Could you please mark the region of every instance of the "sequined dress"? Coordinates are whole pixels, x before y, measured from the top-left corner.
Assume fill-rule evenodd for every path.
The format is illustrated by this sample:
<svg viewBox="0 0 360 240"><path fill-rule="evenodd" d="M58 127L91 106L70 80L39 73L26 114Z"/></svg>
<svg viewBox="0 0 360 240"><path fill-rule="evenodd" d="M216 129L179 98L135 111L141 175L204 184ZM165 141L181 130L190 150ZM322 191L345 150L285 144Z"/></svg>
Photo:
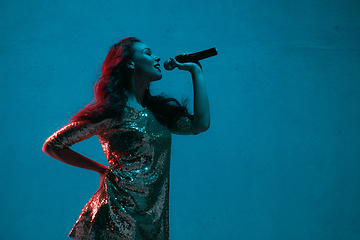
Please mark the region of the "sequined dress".
<svg viewBox="0 0 360 240"><path fill-rule="evenodd" d="M169 184L171 141L171 133L180 134L192 134L190 127L191 121L189 117L184 117L177 120L174 129L169 129L160 124L150 110L145 109L141 111L125 106L123 117L115 119L106 119L98 123L73 122L65 126L50 136L46 141L50 145L57 148L66 148L93 135L97 135L107 159L110 164L107 168L104 186L94 193L92 197L83 208L77 221L68 236L78 240L82 239L101 240L110 239L118 240L143 239L159 240L169 239Z"/></svg>

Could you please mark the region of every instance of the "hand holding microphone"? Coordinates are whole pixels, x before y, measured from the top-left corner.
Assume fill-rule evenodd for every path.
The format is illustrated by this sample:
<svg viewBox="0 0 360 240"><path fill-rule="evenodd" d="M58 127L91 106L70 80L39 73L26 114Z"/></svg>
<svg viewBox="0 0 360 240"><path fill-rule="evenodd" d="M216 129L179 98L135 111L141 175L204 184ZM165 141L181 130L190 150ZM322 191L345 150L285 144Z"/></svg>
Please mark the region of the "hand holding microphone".
<svg viewBox="0 0 360 240"><path fill-rule="evenodd" d="M180 70L185 70L191 72L196 69L193 68L196 66L198 66L202 71L202 67L199 61L179 63L174 57L171 57L168 61L168 65L169 71L174 69L177 68ZM179 57L187 57L187 56L192 53L184 53L180 55L176 55Z"/></svg>
<svg viewBox="0 0 360 240"><path fill-rule="evenodd" d="M217 51L215 47L213 48L202 51L190 54L184 55L179 55L175 56L175 60L180 63L192 62L195 63L203 59L217 55ZM167 70L173 70L176 66L172 60L171 58L164 62L164 68Z"/></svg>

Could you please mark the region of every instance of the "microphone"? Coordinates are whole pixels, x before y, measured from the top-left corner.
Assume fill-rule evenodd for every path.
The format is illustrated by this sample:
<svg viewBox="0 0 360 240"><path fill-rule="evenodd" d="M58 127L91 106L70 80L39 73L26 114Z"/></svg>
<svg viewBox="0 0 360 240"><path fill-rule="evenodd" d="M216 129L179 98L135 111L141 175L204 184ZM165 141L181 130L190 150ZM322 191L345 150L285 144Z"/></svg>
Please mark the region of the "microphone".
<svg viewBox="0 0 360 240"><path fill-rule="evenodd" d="M196 62L203 59L211 57L217 55L217 51L215 47L212 48L183 56L181 55L179 55L175 56L176 61L180 62L178 63L192 62ZM168 60L164 62L164 68L167 70L172 70L175 68L175 64L170 60L172 59L168 59Z"/></svg>

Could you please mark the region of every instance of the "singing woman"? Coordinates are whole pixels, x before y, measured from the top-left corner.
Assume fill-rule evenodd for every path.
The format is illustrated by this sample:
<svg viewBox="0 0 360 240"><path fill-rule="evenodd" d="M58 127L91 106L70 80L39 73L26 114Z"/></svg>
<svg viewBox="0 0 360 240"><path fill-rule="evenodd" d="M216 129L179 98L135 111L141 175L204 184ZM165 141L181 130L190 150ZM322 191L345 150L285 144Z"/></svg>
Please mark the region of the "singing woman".
<svg viewBox="0 0 360 240"><path fill-rule="evenodd" d="M202 71L200 63L179 63L173 57L172 62L179 70L190 72L193 81L194 99L194 114L189 114L187 108L179 103L176 99L162 95L152 96L150 90L151 82L160 80L162 76L160 65L160 60L147 45L136 38L130 37L122 40L111 47L101 69L101 75L94 87L94 100L87 105L71 118L71 122L52 134L45 142L43 150L46 154L67 164L97 172L100 177L100 187L83 208L78 219L70 232L69 236L74 239L129 240L137 239L160 240L169 239L169 183L171 140L171 134L183 134L194 135L208 130L210 122L209 104ZM74 144L88 138L97 134L109 165L105 166L74 151L70 147Z"/></svg>

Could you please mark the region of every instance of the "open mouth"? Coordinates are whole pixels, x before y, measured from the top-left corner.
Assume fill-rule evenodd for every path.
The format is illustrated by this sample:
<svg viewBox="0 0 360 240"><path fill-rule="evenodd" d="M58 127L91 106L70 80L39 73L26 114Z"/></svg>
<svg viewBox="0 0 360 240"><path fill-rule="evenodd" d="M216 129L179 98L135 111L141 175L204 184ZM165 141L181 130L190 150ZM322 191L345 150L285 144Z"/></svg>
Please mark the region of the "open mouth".
<svg viewBox="0 0 360 240"><path fill-rule="evenodd" d="M154 67L160 71L161 71L159 62L158 64L154 65Z"/></svg>

